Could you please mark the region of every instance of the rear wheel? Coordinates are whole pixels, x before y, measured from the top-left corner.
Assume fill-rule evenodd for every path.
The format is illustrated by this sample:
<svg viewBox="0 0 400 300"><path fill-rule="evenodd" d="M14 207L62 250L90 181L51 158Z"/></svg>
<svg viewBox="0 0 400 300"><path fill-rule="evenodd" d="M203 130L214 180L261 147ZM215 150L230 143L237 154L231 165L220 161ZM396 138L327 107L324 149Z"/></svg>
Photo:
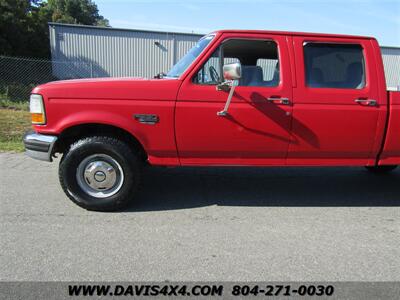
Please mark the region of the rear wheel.
<svg viewBox="0 0 400 300"><path fill-rule="evenodd" d="M88 210L105 211L112 211L119 210L127 206L135 194L139 184L141 172L141 167L136 154L127 144L120 140L114 138L103 136L95 136L82 139L72 144L69 150L63 157L60 163L59 172L59 177L62 188L68 197L76 204Z"/></svg>
<svg viewBox="0 0 400 300"><path fill-rule="evenodd" d="M397 168L397 165L384 165L382 166L367 166L366 169L371 172L377 174L389 173L390 172Z"/></svg>

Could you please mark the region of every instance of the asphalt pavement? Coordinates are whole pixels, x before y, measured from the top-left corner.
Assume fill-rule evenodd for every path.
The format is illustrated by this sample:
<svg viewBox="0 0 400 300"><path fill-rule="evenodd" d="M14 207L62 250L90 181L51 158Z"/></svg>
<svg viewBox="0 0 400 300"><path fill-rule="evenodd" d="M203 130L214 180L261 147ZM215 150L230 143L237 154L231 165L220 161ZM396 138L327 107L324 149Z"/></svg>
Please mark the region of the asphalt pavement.
<svg viewBox="0 0 400 300"><path fill-rule="evenodd" d="M64 195L58 183L57 162L51 163L36 161L21 154L0 153L0 264L0 280L32 281L75 280L108 281L222 281L400 281L400 171L381 176L370 174L362 168L175 168L150 168L145 171L144 181L133 205L127 211L116 213L90 212L76 206Z"/></svg>

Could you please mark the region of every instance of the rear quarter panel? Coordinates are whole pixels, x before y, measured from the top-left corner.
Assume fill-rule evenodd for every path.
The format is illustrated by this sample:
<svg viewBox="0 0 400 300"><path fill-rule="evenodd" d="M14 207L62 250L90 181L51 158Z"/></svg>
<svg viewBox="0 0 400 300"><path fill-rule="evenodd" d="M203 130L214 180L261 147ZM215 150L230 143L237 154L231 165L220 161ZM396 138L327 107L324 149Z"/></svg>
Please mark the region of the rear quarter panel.
<svg viewBox="0 0 400 300"><path fill-rule="evenodd" d="M381 154L379 162L379 165L400 165L400 92L388 92L388 97L391 104L389 110L389 118L387 128L386 137L382 153Z"/></svg>

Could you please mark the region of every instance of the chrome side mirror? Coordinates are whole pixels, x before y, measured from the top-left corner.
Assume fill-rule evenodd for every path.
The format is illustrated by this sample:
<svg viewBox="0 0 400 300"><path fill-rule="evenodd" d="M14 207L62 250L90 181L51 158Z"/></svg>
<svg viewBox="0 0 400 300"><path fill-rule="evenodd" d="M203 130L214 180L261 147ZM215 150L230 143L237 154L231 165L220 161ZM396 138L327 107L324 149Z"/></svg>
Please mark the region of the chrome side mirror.
<svg viewBox="0 0 400 300"><path fill-rule="evenodd" d="M241 77L241 64L239 63L234 63L232 64L228 64L223 66L223 76L225 80L225 81L217 86L217 90L221 90L226 91L230 90L229 93L225 106L223 110L218 112L217 113L218 116L225 116L228 114L228 110L236 85L237 87L238 81Z"/></svg>
<svg viewBox="0 0 400 300"><path fill-rule="evenodd" d="M234 63L232 64L228 64L223 66L223 76L226 81L237 80L241 78L241 64L239 63Z"/></svg>
<svg viewBox="0 0 400 300"><path fill-rule="evenodd" d="M228 64L223 66L223 77L225 81L217 85L217 90L222 91L229 91L232 85L232 82L241 78L241 64L239 63L235 63L231 64Z"/></svg>

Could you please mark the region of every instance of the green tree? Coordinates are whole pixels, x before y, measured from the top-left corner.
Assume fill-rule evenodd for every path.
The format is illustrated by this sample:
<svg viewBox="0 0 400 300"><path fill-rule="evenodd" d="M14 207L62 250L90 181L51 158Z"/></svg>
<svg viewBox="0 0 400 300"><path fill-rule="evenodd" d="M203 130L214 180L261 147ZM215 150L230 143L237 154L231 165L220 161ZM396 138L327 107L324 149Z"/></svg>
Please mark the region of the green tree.
<svg viewBox="0 0 400 300"><path fill-rule="evenodd" d="M45 9L51 12L51 18L53 22L76 24L90 25L103 26L109 26L109 21L99 14L98 9L96 4L90 0L49 0Z"/></svg>
<svg viewBox="0 0 400 300"><path fill-rule="evenodd" d="M109 26L109 21L99 14L98 9L96 4L90 0L50 0L46 1L38 0L0 0L0 55L19 56L45 58L50 58L48 30L48 22L54 22L102 26Z"/></svg>
<svg viewBox="0 0 400 300"><path fill-rule="evenodd" d="M29 15L31 12L32 6L30 1L20 0L0 0L0 54L5 54L14 55L22 51L18 50L19 49L24 48L24 42L29 31L30 24Z"/></svg>

